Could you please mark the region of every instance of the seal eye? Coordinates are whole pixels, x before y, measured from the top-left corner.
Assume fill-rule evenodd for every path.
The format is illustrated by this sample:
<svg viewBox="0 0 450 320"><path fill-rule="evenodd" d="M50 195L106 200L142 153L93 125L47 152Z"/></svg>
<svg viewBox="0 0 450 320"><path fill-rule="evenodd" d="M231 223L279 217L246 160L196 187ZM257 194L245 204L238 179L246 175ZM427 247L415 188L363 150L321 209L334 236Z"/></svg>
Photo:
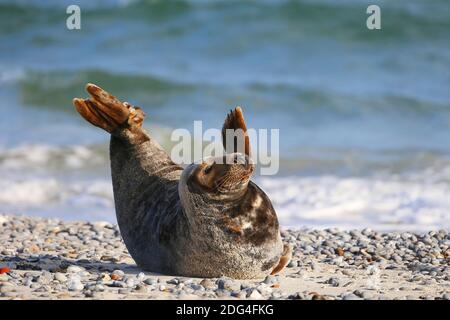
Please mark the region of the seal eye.
<svg viewBox="0 0 450 320"><path fill-rule="evenodd" d="M204 174L207 174L211 171L212 167L213 166L209 166L207 167L203 170Z"/></svg>

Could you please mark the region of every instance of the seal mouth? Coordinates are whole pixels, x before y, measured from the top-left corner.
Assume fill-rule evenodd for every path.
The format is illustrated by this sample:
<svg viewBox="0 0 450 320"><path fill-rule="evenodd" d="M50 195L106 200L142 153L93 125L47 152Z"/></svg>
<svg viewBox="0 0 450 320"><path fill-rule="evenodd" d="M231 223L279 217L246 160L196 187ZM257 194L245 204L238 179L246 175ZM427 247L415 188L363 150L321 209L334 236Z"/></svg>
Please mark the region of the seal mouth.
<svg viewBox="0 0 450 320"><path fill-rule="evenodd" d="M221 178L216 182L214 186L213 191L217 191L221 193L226 193L232 191L238 190L245 186L248 182L250 179L250 174L245 174L247 175L240 175L237 178L234 176L227 175Z"/></svg>
<svg viewBox="0 0 450 320"><path fill-rule="evenodd" d="M231 154L224 157L207 157L202 163L195 165L195 169L189 175L188 182L192 187L196 187L213 197L214 193L222 196L228 194L230 195L238 193L245 189L249 182L254 170L254 165L249 157L237 154Z"/></svg>
<svg viewBox="0 0 450 320"><path fill-rule="evenodd" d="M253 173L254 169L254 165L251 161L248 156L243 157L239 157L235 155L231 155L234 157L234 164L225 164L226 168L221 176L216 179L213 186L212 191L216 192L225 193L240 190L245 187L248 183Z"/></svg>

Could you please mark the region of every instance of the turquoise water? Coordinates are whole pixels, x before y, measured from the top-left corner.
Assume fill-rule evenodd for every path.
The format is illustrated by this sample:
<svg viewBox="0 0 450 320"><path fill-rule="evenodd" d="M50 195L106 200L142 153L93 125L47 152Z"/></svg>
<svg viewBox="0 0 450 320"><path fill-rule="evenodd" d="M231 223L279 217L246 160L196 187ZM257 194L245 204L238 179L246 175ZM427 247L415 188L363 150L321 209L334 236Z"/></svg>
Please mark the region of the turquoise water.
<svg viewBox="0 0 450 320"><path fill-rule="evenodd" d="M281 169L279 175L260 180L273 199L284 225L331 225L355 226L373 224L386 228L449 227L450 203L447 197L450 186L450 1L424 1L338 1L263 1L0 1L0 179L0 211L57 216L73 219L114 219L110 187L106 134L83 121L75 112L71 103L73 97L86 95L83 91L85 82L94 82L125 100L142 107L148 116L146 124L154 135L168 148L171 129L180 127L192 129L194 120L204 120L204 127L220 127L227 111L236 105L242 105L250 128L280 128ZM382 12L382 31L370 31L365 26L368 4L379 4ZM66 6L77 3L81 8L82 30L66 30ZM378 188L378 181L385 182L385 188ZM380 209L379 202L387 204Z"/></svg>

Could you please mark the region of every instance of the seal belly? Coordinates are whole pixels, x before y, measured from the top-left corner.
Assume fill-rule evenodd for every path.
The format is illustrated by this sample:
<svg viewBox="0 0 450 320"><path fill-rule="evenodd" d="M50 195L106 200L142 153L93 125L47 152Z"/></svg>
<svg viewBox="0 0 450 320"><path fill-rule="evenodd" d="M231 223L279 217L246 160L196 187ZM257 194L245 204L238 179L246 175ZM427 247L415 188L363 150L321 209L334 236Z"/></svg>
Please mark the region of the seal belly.
<svg viewBox="0 0 450 320"><path fill-rule="evenodd" d="M239 279L265 278L277 264L282 254L283 249L283 245L281 241L281 236L275 240L261 246L257 246L250 244L243 244L235 241L218 229L216 229L215 234L200 232L196 233L191 246L186 250L186 254L180 261L179 269L177 273L185 276L204 277L219 277L224 276Z"/></svg>
<svg viewBox="0 0 450 320"><path fill-rule="evenodd" d="M184 208L187 212L191 233L186 248L186 256L181 259L183 268L180 273L191 276L206 277L215 277L226 276L238 279L260 278L267 276L278 263L283 251L283 247L276 213L264 192L253 183L249 183L246 193L242 198L231 201L209 201L200 193L182 183L180 187Z"/></svg>

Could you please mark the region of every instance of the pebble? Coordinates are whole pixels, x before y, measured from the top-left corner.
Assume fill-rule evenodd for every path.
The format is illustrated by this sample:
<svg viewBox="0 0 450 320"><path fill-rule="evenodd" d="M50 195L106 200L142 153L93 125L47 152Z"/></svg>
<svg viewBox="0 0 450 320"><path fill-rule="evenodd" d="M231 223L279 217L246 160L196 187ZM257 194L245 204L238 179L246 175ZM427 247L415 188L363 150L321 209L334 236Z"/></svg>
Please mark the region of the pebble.
<svg viewBox="0 0 450 320"><path fill-rule="evenodd" d="M274 299L278 299L282 297L282 293L278 291L274 291L273 293L272 291L271 298Z"/></svg>
<svg viewBox="0 0 450 320"><path fill-rule="evenodd" d="M79 291L83 290L84 286L81 282L80 280L73 279L68 282L68 286L67 286L69 291Z"/></svg>
<svg viewBox="0 0 450 320"><path fill-rule="evenodd" d="M360 300L360 297L359 297L353 293L346 293L348 294L344 294L342 297L343 300Z"/></svg>
<svg viewBox="0 0 450 320"><path fill-rule="evenodd" d="M217 297L220 298L225 298L231 295L231 292L227 290L219 289L217 289L214 291Z"/></svg>
<svg viewBox="0 0 450 320"><path fill-rule="evenodd" d="M0 272L0 295L5 298L23 297L31 299L52 298L100 298L110 296L114 299L146 299L151 297L212 299L216 298L267 299L375 299L391 297L392 287L397 288L396 296L400 299L449 299L448 284L450 280L450 233L444 230L432 231L422 234L410 232L378 232L370 229L343 231L333 228L322 230L282 230L283 241L293 247L293 258L289 265L279 276L270 276L260 279L242 281L223 277L218 279L198 279L186 277L169 277L169 281L162 283L158 277L148 276L135 266L121 239L118 227L109 223L64 222L59 220L33 217L0 215L5 218L0 236L3 241L0 253L1 268L9 268L9 272ZM279 286L281 280L286 278L315 285L318 292L305 292L291 293L289 286ZM127 266L121 270L118 266Z"/></svg>
<svg viewBox="0 0 450 320"><path fill-rule="evenodd" d="M55 272L54 279L60 282L62 282L62 283L67 281L67 277L62 273L57 272L56 274Z"/></svg>
<svg viewBox="0 0 450 320"><path fill-rule="evenodd" d="M124 278L124 280L125 284L129 287L134 287L135 285L135 280L132 278Z"/></svg>
<svg viewBox="0 0 450 320"><path fill-rule="evenodd" d="M127 287L127 284L125 282L118 280L114 280L111 284L110 286L118 288L123 288Z"/></svg>
<svg viewBox="0 0 450 320"><path fill-rule="evenodd" d="M206 289L202 286L198 284L193 284L195 283L191 284L191 288L195 291L199 291L204 290Z"/></svg>
<svg viewBox="0 0 450 320"><path fill-rule="evenodd" d="M148 278L143 281L143 282L148 285L156 285L158 283L158 279L152 278Z"/></svg>
<svg viewBox="0 0 450 320"><path fill-rule="evenodd" d="M92 291L88 290L84 292L84 296L88 298L93 298L95 295L96 294Z"/></svg>
<svg viewBox="0 0 450 320"><path fill-rule="evenodd" d="M264 279L263 283L270 285L276 284L279 283L279 277L277 276L270 275L268 276Z"/></svg>
<svg viewBox="0 0 450 320"><path fill-rule="evenodd" d="M32 277L28 277L24 279L23 284L24 286L28 286L28 287L32 285L33 281L33 278Z"/></svg>
<svg viewBox="0 0 450 320"><path fill-rule="evenodd" d="M360 252L360 248L356 246L354 246L350 248L350 252L353 253L358 253Z"/></svg>
<svg viewBox="0 0 450 320"><path fill-rule="evenodd" d="M146 275L142 272L141 272L136 276L138 277L136 277L138 281L144 281L146 279Z"/></svg>
<svg viewBox="0 0 450 320"><path fill-rule="evenodd" d="M114 270L110 275L111 279L114 280L118 280L122 279L125 273L121 270Z"/></svg>
<svg viewBox="0 0 450 320"><path fill-rule="evenodd" d="M292 260L288 263L287 268L290 268L297 267L297 263L294 261Z"/></svg>
<svg viewBox="0 0 450 320"><path fill-rule="evenodd" d="M217 283L218 289L226 290L230 291L237 290L241 289L241 284L236 281L228 279L223 279L221 278L217 280Z"/></svg>
<svg viewBox="0 0 450 320"><path fill-rule="evenodd" d="M178 278L174 278L169 280L165 283L170 284L174 284L176 285L180 283L179 279Z"/></svg>
<svg viewBox="0 0 450 320"><path fill-rule="evenodd" d="M256 289L254 289L250 290L247 294L247 297L251 299L262 299L263 297L260 292Z"/></svg>
<svg viewBox="0 0 450 320"><path fill-rule="evenodd" d="M217 287L216 286L213 281L212 281L209 279L203 279L200 283L200 285L204 287L205 289L209 290L213 290Z"/></svg>
<svg viewBox="0 0 450 320"><path fill-rule="evenodd" d="M84 271L84 269L78 266L72 265L68 267L66 271L68 273L77 273L83 271Z"/></svg>
<svg viewBox="0 0 450 320"><path fill-rule="evenodd" d="M334 287L339 287L340 283L340 280L338 278L334 277L330 278L327 282L329 284Z"/></svg>
<svg viewBox="0 0 450 320"><path fill-rule="evenodd" d="M231 296L239 299L244 299L248 296L247 295L245 291L232 291L231 294Z"/></svg>

